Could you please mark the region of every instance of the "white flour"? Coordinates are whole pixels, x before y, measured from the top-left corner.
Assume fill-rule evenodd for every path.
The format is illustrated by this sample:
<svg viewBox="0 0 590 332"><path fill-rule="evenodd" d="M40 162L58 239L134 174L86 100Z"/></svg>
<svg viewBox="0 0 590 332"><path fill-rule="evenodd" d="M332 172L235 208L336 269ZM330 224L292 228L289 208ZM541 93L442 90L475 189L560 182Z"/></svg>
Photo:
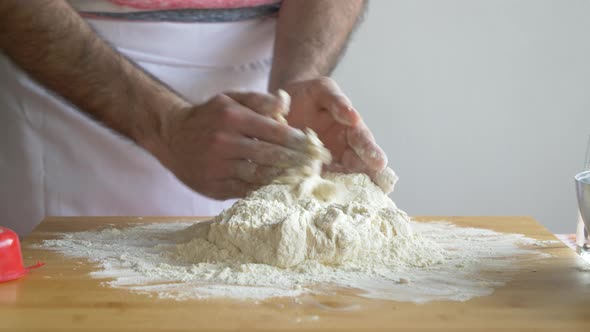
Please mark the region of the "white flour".
<svg viewBox="0 0 590 332"><path fill-rule="evenodd" d="M528 260L535 260L546 256L535 250L532 246L543 246L547 244L516 234L505 234L483 229L457 227L444 222L428 223L410 222L414 235L399 244L394 251L401 256L409 255L443 258L440 263L434 262L418 265L405 261L385 263L379 255L367 256L365 261L348 262L336 267L310 261L293 268L284 269L264 264L227 262L223 263L202 263L192 264L177 260L170 255L177 247L177 242L186 240L187 228L194 224L181 221L167 224L146 224L122 229L110 228L100 231L64 234L62 239L44 241L43 247L57 250L71 257L87 258L99 263L101 270L92 274L96 278L113 278L106 283L113 286L156 295L163 298L184 299L223 297L238 299L265 299L271 297L296 296L307 293L330 293L339 288L357 289L362 296L400 301L423 302L442 300L464 301L474 297L492 294L494 288L503 285L519 268L518 264ZM411 247L403 247L410 242ZM525 250L521 246L532 247Z"/></svg>
<svg viewBox="0 0 590 332"><path fill-rule="evenodd" d="M313 132L307 131L308 153L311 162L293 170L273 183L254 192L209 222L194 224L186 223L150 224L121 229L111 228L100 231L65 234L62 239L44 241L43 246L71 255L98 261L103 268L93 276L111 278L110 285L142 292L153 292L162 297L178 299L220 297L243 299L263 299L271 297L297 296L306 293L330 293L339 288L355 289L363 296L403 301L425 302L435 300L451 300L464 301L476 296L487 295L507 281L523 259L538 259L541 255L534 250L521 248L518 244L535 244L533 240L517 234L503 234L481 229L456 227L445 223L413 224L384 192L392 189L397 178L391 170L382 173L377 181L383 190L362 174L328 174L323 178L319 176L322 165L330 160L329 155Z"/></svg>
<svg viewBox="0 0 590 332"><path fill-rule="evenodd" d="M293 184L273 184L262 188L236 203L209 223L199 224L187 231L192 241L178 246L176 257L185 263L218 262L230 262L234 264L262 263L283 268L296 267L308 261L318 262L325 265L336 266L346 262L360 265L369 263L366 257L377 257L380 264L398 264L402 261L407 264L426 265L441 262L441 254L422 250L424 244L409 240L412 234L408 218L366 175L356 174L352 175L328 174L324 179L312 177L297 186L307 188L302 191L292 190Z"/></svg>
<svg viewBox="0 0 590 332"><path fill-rule="evenodd" d="M483 229L457 227L447 223L411 223L406 215L364 175L331 175L327 176L328 183L336 188L327 201L313 198L307 194L295 195L291 184L274 184L263 188L233 206L210 222L195 224L184 222L161 224L146 224L122 229L110 228L100 231L65 234L62 239L44 241L43 245L71 256L87 258L99 262L103 271L92 273L96 278L110 277L109 285L181 300L195 298L226 297L238 299L264 299L272 297L295 296L307 293L330 293L339 288L357 289L361 296L402 301L424 302L436 300L464 301L473 297L492 294L494 288L503 285L519 267L516 262L544 257L538 251L521 247L544 244L518 234L505 234ZM316 183L307 188L317 188Z"/></svg>

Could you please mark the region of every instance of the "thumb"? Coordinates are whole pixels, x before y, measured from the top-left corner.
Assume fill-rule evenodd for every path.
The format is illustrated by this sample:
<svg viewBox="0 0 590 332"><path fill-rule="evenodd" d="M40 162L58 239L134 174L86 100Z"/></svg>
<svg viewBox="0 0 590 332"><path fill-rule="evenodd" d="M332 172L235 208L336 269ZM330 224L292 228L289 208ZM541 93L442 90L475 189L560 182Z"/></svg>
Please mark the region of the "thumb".
<svg viewBox="0 0 590 332"><path fill-rule="evenodd" d="M315 90L318 95L318 101L320 106L329 111L337 122L347 126L355 126L360 120L360 116L353 106L350 100L343 92L336 82L332 79L326 78L321 80L318 80L319 84L317 89Z"/></svg>
<svg viewBox="0 0 590 332"><path fill-rule="evenodd" d="M336 121L344 125L349 126L355 126L360 120L360 116L353 106L349 99L343 95L332 95L332 100L327 107L330 112Z"/></svg>

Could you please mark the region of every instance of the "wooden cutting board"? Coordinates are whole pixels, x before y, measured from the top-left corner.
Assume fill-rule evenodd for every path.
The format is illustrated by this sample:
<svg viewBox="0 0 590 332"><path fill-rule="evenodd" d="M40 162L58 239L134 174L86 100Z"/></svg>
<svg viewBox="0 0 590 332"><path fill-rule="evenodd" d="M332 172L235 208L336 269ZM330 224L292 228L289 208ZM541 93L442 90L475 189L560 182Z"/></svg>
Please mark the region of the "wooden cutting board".
<svg viewBox="0 0 590 332"><path fill-rule="evenodd" d="M23 243L23 254L28 265L40 259L47 265L18 280L0 284L0 327L8 331L63 331L74 328L90 330L133 331L224 330L321 330L329 328L343 330L425 330L430 329L454 331L461 329L478 331L503 329L516 330L588 331L590 327L590 266L563 244L554 244L540 249L554 256L534 263L523 261L520 272L507 285L496 290L492 295L463 302L444 301L418 304L365 299L343 292L337 296L316 296L305 301L284 298L260 302L221 300L197 300L183 301L165 300L101 285L102 280L92 279L88 273L97 269L96 264L80 264L80 259L71 259L47 250L29 249L30 245L55 236L57 232L71 232L103 228L110 223L132 224L137 223L178 221L180 218L98 218L74 217L46 219ZM480 227L503 232L520 233L541 240L555 240L552 234L530 217L431 217L415 219L420 221L447 220L461 226Z"/></svg>

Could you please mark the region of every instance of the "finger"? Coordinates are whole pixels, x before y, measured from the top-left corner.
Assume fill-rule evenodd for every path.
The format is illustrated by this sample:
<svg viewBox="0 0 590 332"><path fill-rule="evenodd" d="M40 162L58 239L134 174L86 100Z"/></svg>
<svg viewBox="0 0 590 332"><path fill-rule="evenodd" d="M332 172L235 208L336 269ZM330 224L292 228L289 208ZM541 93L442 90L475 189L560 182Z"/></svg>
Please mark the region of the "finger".
<svg viewBox="0 0 590 332"><path fill-rule="evenodd" d="M231 98L238 103L251 110L261 115L271 117L278 113L283 112L282 108L283 104L282 100L276 96L270 94L266 94L249 92L229 92L224 94Z"/></svg>
<svg viewBox="0 0 590 332"><path fill-rule="evenodd" d="M239 112L236 112L237 116L235 127L242 135L259 139L259 140L283 146L291 149L304 150L307 144L306 136L302 131L258 114L247 108L237 105Z"/></svg>
<svg viewBox="0 0 590 332"><path fill-rule="evenodd" d="M392 192L397 181L398 181L398 177L392 169L386 166L382 171L369 174L375 184L376 183L382 190L386 195Z"/></svg>
<svg viewBox="0 0 590 332"><path fill-rule="evenodd" d="M232 138L227 147L226 152L224 152L226 158L237 160L250 160L258 165L282 168L288 168L307 164L311 163L309 155L304 152L291 149L278 145L259 140L255 140L247 137L240 137L236 138Z"/></svg>
<svg viewBox="0 0 590 332"><path fill-rule="evenodd" d="M370 169L380 171L387 165L387 157L381 148L376 144L372 135L367 127L362 123L352 128L347 128L347 141L349 145L365 164L367 164Z"/></svg>
<svg viewBox="0 0 590 332"><path fill-rule="evenodd" d="M288 124L288 123L285 117L287 116L290 110L291 100L291 98L289 94L285 91L281 89L279 89L276 93L276 95L279 100L280 104L280 108L279 113L277 113L274 117L276 120L283 124Z"/></svg>
<svg viewBox="0 0 590 332"><path fill-rule="evenodd" d="M341 165L345 168L347 173L367 173L373 170L360 158L354 150L349 147L343 152L341 159Z"/></svg>
<svg viewBox="0 0 590 332"><path fill-rule="evenodd" d="M218 193L219 191L221 194L214 198L222 199L237 198L245 197L251 192L259 188L260 186L254 184L248 183L238 179L231 178L223 180L219 183Z"/></svg>
<svg viewBox="0 0 590 332"><path fill-rule="evenodd" d="M251 184L264 185L271 183L274 179L280 175L284 170L279 168L259 165L253 162L245 160L232 161L233 177L243 181Z"/></svg>
<svg viewBox="0 0 590 332"><path fill-rule="evenodd" d="M330 112L336 121L342 124L349 126L353 126L357 124L360 120L360 116L350 103L349 99L345 96L332 96L332 100L329 105L325 106Z"/></svg>
<svg viewBox="0 0 590 332"><path fill-rule="evenodd" d="M349 126L355 126L360 120L360 116L353 106L350 100L343 92L334 80L328 79L319 81L322 88L318 89L319 93L318 100L321 107L330 111L335 120L342 124Z"/></svg>
<svg viewBox="0 0 590 332"><path fill-rule="evenodd" d="M369 169L367 165L358 157L355 152L348 148L343 154L342 159L342 165L337 165L331 171L349 173L364 173L368 175L377 186L381 188L384 193L388 194L392 192L396 183L398 178L394 171L391 168L387 167L381 170ZM340 168L345 170L343 171L338 169Z"/></svg>

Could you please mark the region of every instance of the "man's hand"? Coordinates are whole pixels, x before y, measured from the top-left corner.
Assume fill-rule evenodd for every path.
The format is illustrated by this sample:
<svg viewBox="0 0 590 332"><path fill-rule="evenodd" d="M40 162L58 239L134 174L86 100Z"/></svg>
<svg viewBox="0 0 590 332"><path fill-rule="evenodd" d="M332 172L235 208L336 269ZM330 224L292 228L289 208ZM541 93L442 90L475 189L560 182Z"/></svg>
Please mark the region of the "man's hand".
<svg viewBox="0 0 590 332"><path fill-rule="evenodd" d="M261 186L269 183L287 168L301 164L309 159L303 151L305 147L305 135L300 131L278 122L270 117L282 107L280 99L269 94L243 93L226 93L214 97L204 104L172 111L163 121L163 128L159 137L152 137L142 144L149 150L186 185L199 192L210 197L220 199L240 197Z"/></svg>
<svg viewBox="0 0 590 332"><path fill-rule="evenodd" d="M333 80L323 76L328 76L335 66L343 51L354 28L359 22L366 5L366 1L360 0L284 0L279 11L272 69L269 85L269 92L283 89L291 95L292 99L291 111L287 119L290 125L300 128L308 127L314 130L333 155L334 160L329 169L334 171L367 173L386 193L392 189L396 178L390 169L385 168L387 161L384 153L375 143L373 136L352 106L350 102Z"/></svg>
<svg viewBox="0 0 590 332"><path fill-rule="evenodd" d="M325 77L316 79L289 83L283 87L291 96L291 109L287 117L288 123L292 126L298 128L308 127L314 130L333 156L333 161L328 170L344 172L358 172L368 174L373 180L377 179L377 174L383 170L387 164L387 157L381 148L376 144L373 136L362 120L359 114L353 107L350 101L332 79Z"/></svg>

